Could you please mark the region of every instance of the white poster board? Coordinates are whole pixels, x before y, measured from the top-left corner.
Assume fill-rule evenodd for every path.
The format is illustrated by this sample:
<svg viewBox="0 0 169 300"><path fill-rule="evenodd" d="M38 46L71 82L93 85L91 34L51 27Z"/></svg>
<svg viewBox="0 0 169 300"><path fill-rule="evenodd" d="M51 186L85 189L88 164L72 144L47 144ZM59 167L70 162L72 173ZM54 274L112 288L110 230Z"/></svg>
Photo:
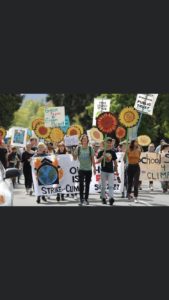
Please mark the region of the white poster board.
<svg viewBox="0 0 169 300"><path fill-rule="evenodd" d="M45 108L45 126L47 127L54 128L59 126L59 124L65 125L65 107L63 106L59 106L61 107L51 107Z"/></svg>
<svg viewBox="0 0 169 300"><path fill-rule="evenodd" d="M64 155L52 155L44 157L33 157L31 162L34 187L36 196L44 195L45 196L57 195L57 193L73 194L75 193L79 194L79 175L78 177L79 161L73 159L72 155L68 154ZM118 169L121 181L120 185L117 181L117 179L115 176L114 183L114 193L120 193L123 191L124 183L124 164L123 159L124 153L117 153ZM100 180L101 168L100 164L96 164L96 175L93 174L92 179L90 186L90 194L96 194L100 193L100 187L101 189ZM56 183L58 176L58 170L62 171L59 180L59 184ZM55 167L54 160L58 161L57 167Z"/></svg>
<svg viewBox="0 0 169 300"><path fill-rule="evenodd" d="M138 111L144 113L144 114L153 115L153 111L156 100L157 100L158 94L138 94L136 100L134 108Z"/></svg>
<svg viewBox="0 0 169 300"><path fill-rule="evenodd" d="M11 144L12 146L21 147L25 147L27 142L27 128L18 127L14 127L11 131Z"/></svg>
<svg viewBox="0 0 169 300"><path fill-rule="evenodd" d="M72 136L65 136L64 139L65 145L66 147L75 146L79 144L79 142L78 135L74 135Z"/></svg>
<svg viewBox="0 0 169 300"><path fill-rule="evenodd" d="M96 126L96 117L97 117L103 112L110 111L110 99L106 99L102 98L99 99L97 98L94 99L94 104L93 119L93 126Z"/></svg>

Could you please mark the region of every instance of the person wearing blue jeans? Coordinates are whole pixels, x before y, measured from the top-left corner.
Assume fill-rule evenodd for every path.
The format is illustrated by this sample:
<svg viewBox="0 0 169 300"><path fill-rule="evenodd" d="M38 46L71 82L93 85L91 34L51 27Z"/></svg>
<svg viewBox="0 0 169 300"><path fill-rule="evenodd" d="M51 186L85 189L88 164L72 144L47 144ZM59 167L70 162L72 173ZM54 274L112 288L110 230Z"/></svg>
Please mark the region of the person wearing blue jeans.
<svg viewBox="0 0 169 300"><path fill-rule="evenodd" d="M107 205L105 193L106 189L107 182L108 182L109 194L109 204L112 205L113 205L114 201L114 172L117 172L118 167L117 166L117 158L116 154L114 150L112 150L113 142L112 138L108 137L106 140L105 149L100 151L98 154L98 163L101 162L101 193L102 203Z"/></svg>

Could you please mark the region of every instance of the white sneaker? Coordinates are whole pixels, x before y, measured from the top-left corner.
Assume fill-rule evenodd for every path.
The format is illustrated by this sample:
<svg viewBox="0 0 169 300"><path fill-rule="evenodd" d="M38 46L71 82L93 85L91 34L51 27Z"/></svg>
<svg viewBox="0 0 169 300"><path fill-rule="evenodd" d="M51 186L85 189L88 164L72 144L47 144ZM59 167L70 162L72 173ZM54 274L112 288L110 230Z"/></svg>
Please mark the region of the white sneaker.
<svg viewBox="0 0 169 300"><path fill-rule="evenodd" d="M137 198L135 198L134 201L135 203L139 203L139 202Z"/></svg>

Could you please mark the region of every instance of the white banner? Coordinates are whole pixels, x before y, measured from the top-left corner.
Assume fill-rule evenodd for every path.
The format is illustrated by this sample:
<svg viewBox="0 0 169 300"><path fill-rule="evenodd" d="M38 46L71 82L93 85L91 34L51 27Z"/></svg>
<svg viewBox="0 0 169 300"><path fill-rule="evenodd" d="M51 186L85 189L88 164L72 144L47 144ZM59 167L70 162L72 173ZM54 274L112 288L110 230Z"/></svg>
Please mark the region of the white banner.
<svg viewBox="0 0 169 300"><path fill-rule="evenodd" d="M60 123L63 127L65 124L65 107L59 106L61 107L53 107L45 108L45 126L48 127L52 128L59 127L59 125Z"/></svg>
<svg viewBox="0 0 169 300"><path fill-rule="evenodd" d="M31 162L34 187L36 196L41 195L47 195L45 196L55 195L58 193L72 194L76 193L79 194L79 176L78 178L79 160L73 161L72 155L66 154L64 155L52 155L44 157L33 157ZM117 153L118 161L118 170L121 181L121 183L118 183L116 175L114 181L114 193L120 193L123 191L124 183L124 164L123 159L124 153ZM92 180L90 186L90 194L96 194L100 193L100 180L101 168L100 164L96 165L96 171L97 169L96 175L92 175ZM58 176L59 178L59 185L58 182Z"/></svg>
<svg viewBox="0 0 169 300"><path fill-rule="evenodd" d="M97 117L103 112L110 111L110 99L103 99L105 98L101 99L95 98L94 100L94 104L93 119L93 126L96 126L96 117Z"/></svg>
<svg viewBox="0 0 169 300"><path fill-rule="evenodd" d="M153 111L156 100L157 100L158 94L138 94L136 100L134 108L138 111L144 113L144 114L153 115Z"/></svg>
<svg viewBox="0 0 169 300"><path fill-rule="evenodd" d="M11 135L11 145L14 146L19 147L23 147L23 149L26 145L27 139L27 128L15 127L11 130L12 137Z"/></svg>
<svg viewBox="0 0 169 300"><path fill-rule="evenodd" d="M78 135L73 135L75 136L65 136L64 139L65 145L66 147L71 146L78 145L79 144L79 140Z"/></svg>

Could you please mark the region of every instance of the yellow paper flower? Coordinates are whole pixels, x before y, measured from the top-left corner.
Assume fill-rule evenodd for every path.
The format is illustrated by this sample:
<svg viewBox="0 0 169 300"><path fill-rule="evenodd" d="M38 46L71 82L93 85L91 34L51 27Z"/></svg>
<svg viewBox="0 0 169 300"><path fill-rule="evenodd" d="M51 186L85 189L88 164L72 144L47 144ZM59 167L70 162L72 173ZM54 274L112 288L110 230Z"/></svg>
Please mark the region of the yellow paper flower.
<svg viewBox="0 0 169 300"><path fill-rule="evenodd" d="M6 135L6 130L2 127L0 127L0 138L2 138L3 139Z"/></svg>
<svg viewBox="0 0 169 300"><path fill-rule="evenodd" d="M48 128L44 126L44 125L40 123L40 124L37 125L34 131L35 131L36 136L40 137L38 138L43 138L43 139L47 138L50 134L51 132L51 128Z"/></svg>
<svg viewBox="0 0 169 300"><path fill-rule="evenodd" d="M82 136L84 131L82 126L78 124L74 124L73 126L79 129L81 134Z"/></svg>
<svg viewBox="0 0 169 300"><path fill-rule="evenodd" d="M149 146L149 145L151 142L151 140L149 136L145 135L140 135L138 138L138 144L141 146Z"/></svg>
<svg viewBox="0 0 169 300"><path fill-rule="evenodd" d="M35 130L37 125L41 124L40 123L44 125L44 119L42 118L38 118L32 121L32 130Z"/></svg>
<svg viewBox="0 0 169 300"><path fill-rule="evenodd" d="M80 129L73 125L71 126L67 129L67 134L66 132L67 136L79 135L77 136L80 137L81 136L81 132Z"/></svg>
<svg viewBox="0 0 169 300"><path fill-rule="evenodd" d="M136 110L132 107L127 107L123 109L122 110L119 115L119 119L120 123L126 127L130 128L131 127L135 126L138 122L139 118L139 114L138 114L137 110Z"/></svg>
<svg viewBox="0 0 169 300"><path fill-rule="evenodd" d="M94 128L93 126L89 132L91 139L97 142L101 142L103 140L103 136L102 132L99 131L98 128Z"/></svg>
<svg viewBox="0 0 169 300"><path fill-rule="evenodd" d="M51 130L50 137L53 143L54 142L59 142L63 141L64 137L64 135L63 131L59 128L54 128Z"/></svg>

